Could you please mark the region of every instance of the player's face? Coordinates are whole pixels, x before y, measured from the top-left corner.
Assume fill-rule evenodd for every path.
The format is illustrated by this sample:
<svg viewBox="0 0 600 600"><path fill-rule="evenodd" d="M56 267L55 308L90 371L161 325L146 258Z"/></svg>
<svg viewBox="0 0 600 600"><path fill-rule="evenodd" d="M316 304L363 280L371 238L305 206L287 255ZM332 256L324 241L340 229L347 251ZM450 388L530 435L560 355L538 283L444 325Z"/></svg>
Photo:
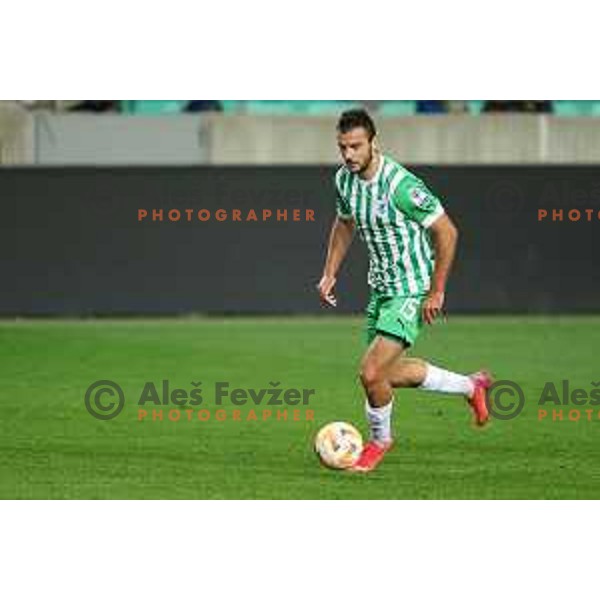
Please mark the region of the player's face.
<svg viewBox="0 0 600 600"><path fill-rule="evenodd" d="M373 159L373 141L369 139L368 132L362 127L357 127L345 133L339 133L337 137L338 145L341 155L346 166L351 172L360 174L368 168Z"/></svg>

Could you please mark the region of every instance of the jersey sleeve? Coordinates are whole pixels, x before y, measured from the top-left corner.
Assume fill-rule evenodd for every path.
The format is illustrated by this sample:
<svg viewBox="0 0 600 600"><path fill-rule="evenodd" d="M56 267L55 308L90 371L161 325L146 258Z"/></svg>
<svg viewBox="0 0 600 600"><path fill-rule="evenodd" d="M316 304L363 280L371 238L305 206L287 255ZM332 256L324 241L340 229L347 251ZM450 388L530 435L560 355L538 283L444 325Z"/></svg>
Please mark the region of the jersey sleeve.
<svg viewBox="0 0 600 600"><path fill-rule="evenodd" d="M445 213L443 206L438 198L427 188L423 182L415 177L408 176L402 180L395 191L392 199L397 209L401 211L410 219L418 223L425 228L429 228L439 217Z"/></svg>
<svg viewBox="0 0 600 600"><path fill-rule="evenodd" d="M342 171L340 168L336 174L335 180L336 190L336 213L339 218L346 220L353 219L353 215L352 215L348 200L342 195L341 187Z"/></svg>
<svg viewBox="0 0 600 600"><path fill-rule="evenodd" d="M353 219L347 200L345 200L339 192L337 192L336 205L336 213L339 218L345 220Z"/></svg>

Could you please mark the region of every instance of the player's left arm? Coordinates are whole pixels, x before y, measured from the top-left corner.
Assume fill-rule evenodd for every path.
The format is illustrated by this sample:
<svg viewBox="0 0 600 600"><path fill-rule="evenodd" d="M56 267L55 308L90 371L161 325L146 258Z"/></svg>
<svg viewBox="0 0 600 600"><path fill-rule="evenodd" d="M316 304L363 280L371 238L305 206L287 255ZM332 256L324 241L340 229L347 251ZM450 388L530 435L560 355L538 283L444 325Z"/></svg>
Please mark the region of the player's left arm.
<svg viewBox="0 0 600 600"><path fill-rule="evenodd" d="M422 181L412 176L408 176L403 179L394 192L393 198L396 206L409 218L429 230L434 247L435 255L435 262L430 289L422 306L422 316L425 323L430 324L440 315L444 306L446 285L456 251L458 234L457 229L446 213L440 200L426 187Z"/></svg>
<svg viewBox="0 0 600 600"><path fill-rule="evenodd" d="M445 300L445 290L450 271L455 257L458 238L458 230L450 218L446 213L442 213L430 224L429 229L434 248L435 262L430 289L422 306L422 313L425 323L430 324L439 316L443 309Z"/></svg>

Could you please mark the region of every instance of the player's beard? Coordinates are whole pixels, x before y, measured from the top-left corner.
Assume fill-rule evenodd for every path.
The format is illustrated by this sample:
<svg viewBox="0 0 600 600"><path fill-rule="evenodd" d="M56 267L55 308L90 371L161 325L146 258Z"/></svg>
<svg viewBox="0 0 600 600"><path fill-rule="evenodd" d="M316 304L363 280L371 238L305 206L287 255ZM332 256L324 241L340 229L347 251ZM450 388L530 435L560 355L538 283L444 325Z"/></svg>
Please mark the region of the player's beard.
<svg viewBox="0 0 600 600"><path fill-rule="evenodd" d="M362 176L369 168L370 167L374 160L374 154L372 144L369 148L369 154L367 159L361 167L358 172L358 175Z"/></svg>

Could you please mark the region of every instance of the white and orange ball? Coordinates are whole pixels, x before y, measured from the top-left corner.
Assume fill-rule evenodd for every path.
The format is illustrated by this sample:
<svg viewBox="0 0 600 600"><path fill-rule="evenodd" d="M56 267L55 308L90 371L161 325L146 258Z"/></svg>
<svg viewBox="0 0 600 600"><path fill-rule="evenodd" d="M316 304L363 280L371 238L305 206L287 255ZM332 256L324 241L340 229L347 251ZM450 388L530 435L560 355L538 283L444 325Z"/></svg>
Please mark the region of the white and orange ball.
<svg viewBox="0 0 600 600"><path fill-rule="evenodd" d="M315 449L322 463L326 466L333 469L345 469L350 467L358 460L363 448L363 442L361 434L353 425L343 422L332 422L322 427L317 434L315 441Z"/></svg>

